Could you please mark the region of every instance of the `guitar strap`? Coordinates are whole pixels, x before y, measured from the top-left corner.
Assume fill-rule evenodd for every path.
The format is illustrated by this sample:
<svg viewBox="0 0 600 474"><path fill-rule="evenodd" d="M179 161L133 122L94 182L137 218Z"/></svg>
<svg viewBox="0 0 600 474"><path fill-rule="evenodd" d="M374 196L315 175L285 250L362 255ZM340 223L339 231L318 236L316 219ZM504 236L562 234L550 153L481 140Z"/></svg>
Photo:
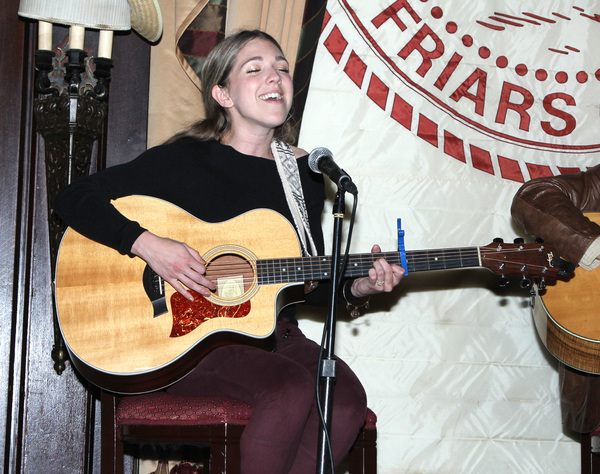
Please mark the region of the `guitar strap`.
<svg viewBox="0 0 600 474"><path fill-rule="evenodd" d="M302 245L302 251L305 256L311 255L316 256L317 252L310 230L309 220L303 193L297 162L293 151L289 145L278 140L274 139L271 144L271 150L273 154L284 190L287 202L294 220L295 226ZM307 249L307 240L310 245L310 251Z"/></svg>

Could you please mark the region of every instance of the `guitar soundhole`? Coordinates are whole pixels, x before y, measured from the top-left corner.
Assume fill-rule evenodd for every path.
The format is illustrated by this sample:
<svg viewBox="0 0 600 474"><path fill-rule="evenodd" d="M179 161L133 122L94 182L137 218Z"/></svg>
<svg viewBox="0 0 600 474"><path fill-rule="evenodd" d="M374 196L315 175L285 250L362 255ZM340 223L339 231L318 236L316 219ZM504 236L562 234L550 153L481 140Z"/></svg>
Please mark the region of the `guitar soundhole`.
<svg viewBox="0 0 600 474"><path fill-rule="evenodd" d="M240 296L248 291L254 282L254 272L252 267L248 261L239 255L231 254L224 254L218 256L207 264L206 277L217 284L217 295L222 298L235 298Z"/></svg>

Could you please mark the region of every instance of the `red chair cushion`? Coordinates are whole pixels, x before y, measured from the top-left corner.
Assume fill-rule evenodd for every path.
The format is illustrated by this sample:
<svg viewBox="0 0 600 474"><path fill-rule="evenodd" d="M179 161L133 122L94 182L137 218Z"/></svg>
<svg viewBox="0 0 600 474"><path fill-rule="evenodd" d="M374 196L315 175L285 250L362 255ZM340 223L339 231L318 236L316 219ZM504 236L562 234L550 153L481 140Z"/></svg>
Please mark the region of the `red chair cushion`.
<svg viewBox="0 0 600 474"><path fill-rule="evenodd" d="M226 423L245 425L254 410L251 406L240 400L222 396L215 396L205 397L177 395L164 392L156 392L147 394L123 397L119 402L116 415L118 424L187 425ZM364 429L376 429L377 415L368 408Z"/></svg>
<svg viewBox="0 0 600 474"><path fill-rule="evenodd" d="M160 392L125 397L119 401L116 415L118 424L193 425L203 424L228 423L245 425L253 411L252 407L243 401L226 397L217 396L209 397L186 396Z"/></svg>

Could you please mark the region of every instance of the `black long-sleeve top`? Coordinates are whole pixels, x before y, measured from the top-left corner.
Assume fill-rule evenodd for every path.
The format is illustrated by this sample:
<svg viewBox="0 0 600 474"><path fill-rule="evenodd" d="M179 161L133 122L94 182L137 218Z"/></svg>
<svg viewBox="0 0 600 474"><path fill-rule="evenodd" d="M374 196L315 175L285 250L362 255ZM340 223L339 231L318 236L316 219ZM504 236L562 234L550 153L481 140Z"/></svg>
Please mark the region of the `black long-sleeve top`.
<svg viewBox="0 0 600 474"><path fill-rule="evenodd" d="M69 226L87 237L131 256L131 247L144 230L139 224L126 218L112 206L111 200L130 195L147 195L165 200L183 209L201 220L211 223L222 222L254 209L263 208L275 210L293 222L278 172L275 161L243 154L230 147L214 141L201 142L190 138L185 138L172 143L151 148L130 162L115 166L78 180L61 192L54 203L54 210ZM321 215L324 205L325 193L322 175L311 172L308 166L308 157L304 156L297 159L313 239L320 255L324 253L324 245L321 224ZM322 305L327 302L328 284L320 284L318 289L307 296L307 303ZM273 245L277 245L275 236Z"/></svg>

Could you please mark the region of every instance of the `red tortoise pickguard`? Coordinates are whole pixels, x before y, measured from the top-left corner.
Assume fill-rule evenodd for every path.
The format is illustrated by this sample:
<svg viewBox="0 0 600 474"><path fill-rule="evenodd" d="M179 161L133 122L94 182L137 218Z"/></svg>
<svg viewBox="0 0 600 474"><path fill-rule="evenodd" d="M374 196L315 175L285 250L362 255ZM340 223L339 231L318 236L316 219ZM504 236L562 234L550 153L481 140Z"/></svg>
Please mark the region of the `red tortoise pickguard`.
<svg viewBox="0 0 600 474"><path fill-rule="evenodd" d="M178 293L174 293L171 298L171 306L173 317L173 325L170 337L179 337L190 333L203 323L214 318L239 318L249 315L251 306L250 299L240 305L230 306L222 306L214 304L194 291L189 291L195 298L193 302L188 300Z"/></svg>

